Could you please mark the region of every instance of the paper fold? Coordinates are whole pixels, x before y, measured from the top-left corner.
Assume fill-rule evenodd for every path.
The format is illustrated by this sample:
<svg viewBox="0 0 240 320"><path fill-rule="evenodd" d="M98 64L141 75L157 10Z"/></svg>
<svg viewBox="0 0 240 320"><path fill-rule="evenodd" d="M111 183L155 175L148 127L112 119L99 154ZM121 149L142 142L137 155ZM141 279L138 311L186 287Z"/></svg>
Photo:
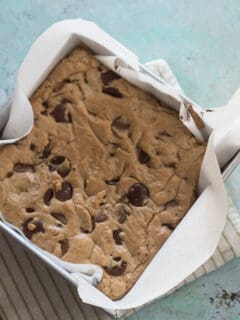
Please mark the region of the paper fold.
<svg viewBox="0 0 240 320"><path fill-rule="evenodd" d="M75 265L64 262L43 250L43 252L47 257L72 273L72 277L77 281L79 296L84 302L107 309L120 310L135 308L152 300L164 294L177 285L202 264L212 255L217 245L225 222L227 210L226 195L219 168L218 163L223 164L231 158L240 145L238 137L240 133L240 108L236 108L240 100L240 90L236 93L226 108L222 108L219 112L205 112L193 104L193 109L202 120L204 125L200 130L191 114L187 111L186 106L178 92L169 86L158 83L155 79L139 72L137 57L99 28L95 24L84 20L77 19L59 22L53 25L38 38L31 48L19 70L16 89L11 107L10 117L5 127L0 145L13 142L30 132L33 122L33 114L28 98L46 77L56 63L68 53L74 47L82 42L92 49L96 54L98 59L133 84L151 93L175 110L179 111L180 119L199 140L209 140L199 179L199 197L177 228L155 256L131 290L120 301L113 301L107 297L93 285L101 279L102 272L98 266Z"/></svg>

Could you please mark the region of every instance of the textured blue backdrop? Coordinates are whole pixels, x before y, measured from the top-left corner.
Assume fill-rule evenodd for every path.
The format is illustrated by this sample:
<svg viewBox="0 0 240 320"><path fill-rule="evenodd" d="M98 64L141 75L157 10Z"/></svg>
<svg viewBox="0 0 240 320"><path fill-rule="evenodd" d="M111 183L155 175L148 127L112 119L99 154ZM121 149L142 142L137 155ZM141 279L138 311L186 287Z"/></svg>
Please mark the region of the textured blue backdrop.
<svg viewBox="0 0 240 320"><path fill-rule="evenodd" d="M0 0L0 101L10 94L14 85L16 71L33 40L45 29L54 22L61 19L79 17L94 21L117 39L135 52L143 62L161 57L167 60L177 76L186 94L203 106L217 106L225 104L234 92L240 85L240 43L239 39L240 21L240 8L238 0L221 0L203 1L175 0L168 1L160 0L137 1L83 0L59 1L53 0ZM217 271L181 289L167 298L153 304L129 318L133 320L154 319L172 320L179 319L204 319L235 320L240 319L240 303L233 303L231 308L220 301L211 302L211 298L216 296L223 288L231 292L239 291L240 273L240 260L235 260ZM240 191L240 170L237 170L228 183L228 187L232 194L235 202L240 209L239 195Z"/></svg>

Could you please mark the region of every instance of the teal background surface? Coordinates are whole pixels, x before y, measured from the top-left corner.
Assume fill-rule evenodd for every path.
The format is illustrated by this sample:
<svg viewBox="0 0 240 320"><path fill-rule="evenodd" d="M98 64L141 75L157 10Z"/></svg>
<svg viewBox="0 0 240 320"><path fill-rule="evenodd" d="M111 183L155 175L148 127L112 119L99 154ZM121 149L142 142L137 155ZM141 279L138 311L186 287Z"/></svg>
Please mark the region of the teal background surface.
<svg viewBox="0 0 240 320"><path fill-rule="evenodd" d="M141 62L162 58L166 59L170 65L187 95L204 107L215 107L226 104L232 95L240 85L240 4L238 0L197 0L170 0L123 1L97 0L40 0L0 0L0 102L10 95L14 87L16 72L32 42L51 24L62 19L79 17L96 22L102 28L137 54ZM209 320L213 319L226 320L235 320L240 319L240 298L229 303L218 298L225 290L229 295L239 292L240 278L240 260L236 259L220 269L182 288L168 297L154 303L131 316L129 320L157 319L168 320L183 319L188 320L197 319ZM236 205L240 210L240 170L237 169L227 183L227 187L232 195ZM176 264L176 273L178 269Z"/></svg>

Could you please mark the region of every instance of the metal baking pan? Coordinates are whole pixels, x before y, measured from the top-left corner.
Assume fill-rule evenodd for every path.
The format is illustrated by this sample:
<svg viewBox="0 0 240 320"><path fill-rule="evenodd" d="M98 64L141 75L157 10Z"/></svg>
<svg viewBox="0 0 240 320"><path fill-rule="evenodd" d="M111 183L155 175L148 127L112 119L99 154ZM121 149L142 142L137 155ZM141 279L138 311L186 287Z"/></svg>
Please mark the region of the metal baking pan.
<svg viewBox="0 0 240 320"><path fill-rule="evenodd" d="M45 263L57 272L76 288L78 285L77 280L72 277L70 272L66 270L53 261L48 259L42 252L35 247L31 245L32 244L25 241L25 240L18 231L11 228L2 221L0 219L0 229L2 230L18 241L20 243L29 251L41 258ZM221 169L223 181L226 181L240 162L240 149L225 166ZM3 128L3 123L6 123L9 113L9 108L11 104L11 98L0 107L0 132ZM161 78L157 76L150 71L144 66L141 64L139 64L140 71L148 75L156 80L162 84L167 85L165 81ZM187 104L192 104L197 105L183 94L179 92L179 94ZM116 318L122 315L117 312L117 309L115 314L111 314Z"/></svg>

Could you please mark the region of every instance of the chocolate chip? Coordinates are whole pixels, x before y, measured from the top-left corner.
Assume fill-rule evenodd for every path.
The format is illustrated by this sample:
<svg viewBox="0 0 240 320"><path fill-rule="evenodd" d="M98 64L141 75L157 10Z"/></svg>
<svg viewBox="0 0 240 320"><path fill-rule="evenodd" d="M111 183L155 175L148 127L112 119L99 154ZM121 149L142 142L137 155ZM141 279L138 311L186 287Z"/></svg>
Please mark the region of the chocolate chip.
<svg viewBox="0 0 240 320"><path fill-rule="evenodd" d="M119 256L115 257L112 258L112 259L117 262L121 261L122 258Z"/></svg>
<svg viewBox="0 0 240 320"><path fill-rule="evenodd" d="M50 141L44 148L43 152L42 153L42 157L41 155L40 159L44 159L48 157L51 153L51 146Z"/></svg>
<svg viewBox="0 0 240 320"><path fill-rule="evenodd" d="M176 200L172 200L168 202L165 204L165 210L173 208L177 206L178 206L178 204Z"/></svg>
<svg viewBox="0 0 240 320"><path fill-rule="evenodd" d="M59 201L64 202L72 198L73 189L71 184L69 182L63 181L61 185L61 189L59 190L55 190L55 196Z"/></svg>
<svg viewBox="0 0 240 320"><path fill-rule="evenodd" d="M48 114L47 110L43 110L45 111L41 111L41 114L47 116Z"/></svg>
<svg viewBox="0 0 240 320"><path fill-rule="evenodd" d="M71 114L69 113L65 114L66 109L64 104L60 103L62 104L57 105L54 110L51 114L54 118L56 122L61 123L71 123L72 121Z"/></svg>
<svg viewBox="0 0 240 320"><path fill-rule="evenodd" d="M89 230L85 229L82 227L80 228L83 233L89 234L91 232Z"/></svg>
<svg viewBox="0 0 240 320"><path fill-rule="evenodd" d="M114 80L120 79L121 77L117 74L114 72L110 70L106 72L101 74L101 79L104 85L107 85Z"/></svg>
<svg viewBox="0 0 240 320"><path fill-rule="evenodd" d="M65 225L67 224L67 219L64 214L56 212L51 212L53 213L50 213L55 219L61 222Z"/></svg>
<svg viewBox="0 0 240 320"><path fill-rule="evenodd" d="M58 241L59 242L61 246L62 256L64 256L67 252L69 249L69 241L67 239L63 239Z"/></svg>
<svg viewBox="0 0 240 320"><path fill-rule="evenodd" d="M119 182L120 178L118 176L117 178L110 180L105 180L105 183L109 185L115 185Z"/></svg>
<svg viewBox="0 0 240 320"><path fill-rule="evenodd" d="M98 70L98 71L102 72L104 69L105 68L101 65L97 68Z"/></svg>
<svg viewBox="0 0 240 320"><path fill-rule="evenodd" d="M65 167L61 167L57 169L57 171L62 178L66 177L69 173L71 169L70 170L70 166L69 168Z"/></svg>
<svg viewBox="0 0 240 320"><path fill-rule="evenodd" d="M35 144L32 143L30 146L30 148L33 152L34 151L36 147Z"/></svg>
<svg viewBox="0 0 240 320"><path fill-rule="evenodd" d="M14 172L8 172L6 176L8 178L12 177L13 173Z"/></svg>
<svg viewBox="0 0 240 320"><path fill-rule="evenodd" d="M118 267L118 265L111 267L106 267L105 265L104 269L109 275L114 276L121 276L125 271L127 266L127 262L126 261L122 261L120 265Z"/></svg>
<svg viewBox="0 0 240 320"><path fill-rule="evenodd" d="M137 207L140 207L145 205L145 201L149 196L149 192L146 186L140 183L135 183L135 184L131 186L128 192L127 197L128 199L131 204Z"/></svg>
<svg viewBox="0 0 240 320"><path fill-rule="evenodd" d="M48 167L50 173L51 172L52 172L56 170L56 166L55 166L50 163Z"/></svg>
<svg viewBox="0 0 240 320"><path fill-rule="evenodd" d="M145 151L140 148L137 148L138 159L141 164L145 164L149 162L150 158L150 157Z"/></svg>
<svg viewBox="0 0 240 320"><path fill-rule="evenodd" d="M50 108L49 107L48 101L44 101L43 103L42 101L42 105L46 108Z"/></svg>
<svg viewBox="0 0 240 320"><path fill-rule="evenodd" d="M122 243L122 239L120 235L121 234L123 230L120 228L113 230L113 239L114 239L116 244L119 245L123 244Z"/></svg>
<svg viewBox="0 0 240 320"><path fill-rule="evenodd" d="M48 206L50 205L50 202L53 197L53 191L50 187L45 193L43 199L45 204Z"/></svg>
<svg viewBox="0 0 240 320"><path fill-rule="evenodd" d="M128 120L129 119L125 119L121 116L119 116L113 120L112 125L112 129L121 130L119 131L128 130L130 128L130 124Z"/></svg>
<svg viewBox="0 0 240 320"><path fill-rule="evenodd" d="M28 219L23 223L22 228L23 232L28 239L31 239L34 233L35 234L40 232L44 233L45 231L44 226L43 228L43 223L35 218L32 218Z"/></svg>
<svg viewBox="0 0 240 320"><path fill-rule="evenodd" d="M25 164L17 163L16 165L15 163L14 170L14 171L19 173L28 172L35 172L35 168L34 166L29 164Z"/></svg>
<svg viewBox="0 0 240 320"><path fill-rule="evenodd" d="M58 165L64 162L65 158L64 156L57 156L53 157L50 161L53 165Z"/></svg>
<svg viewBox="0 0 240 320"><path fill-rule="evenodd" d="M57 170L57 171L62 178L66 177L69 173L71 169L71 166L69 160L67 160L65 161L66 158L63 156L55 156L55 157L51 159L48 167L50 172Z"/></svg>
<svg viewBox="0 0 240 320"><path fill-rule="evenodd" d="M122 98L123 96L121 92L117 89L113 87L103 87L102 92L106 94L110 95L117 98Z"/></svg>
<svg viewBox="0 0 240 320"><path fill-rule="evenodd" d="M99 213L95 218L95 222L100 223L106 221L108 218L107 214L106 214L103 212Z"/></svg>
<svg viewBox="0 0 240 320"><path fill-rule="evenodd" d="M35 211L34 208L28 207L27 209L26 207L26 212L31 213Z"/></svg>

